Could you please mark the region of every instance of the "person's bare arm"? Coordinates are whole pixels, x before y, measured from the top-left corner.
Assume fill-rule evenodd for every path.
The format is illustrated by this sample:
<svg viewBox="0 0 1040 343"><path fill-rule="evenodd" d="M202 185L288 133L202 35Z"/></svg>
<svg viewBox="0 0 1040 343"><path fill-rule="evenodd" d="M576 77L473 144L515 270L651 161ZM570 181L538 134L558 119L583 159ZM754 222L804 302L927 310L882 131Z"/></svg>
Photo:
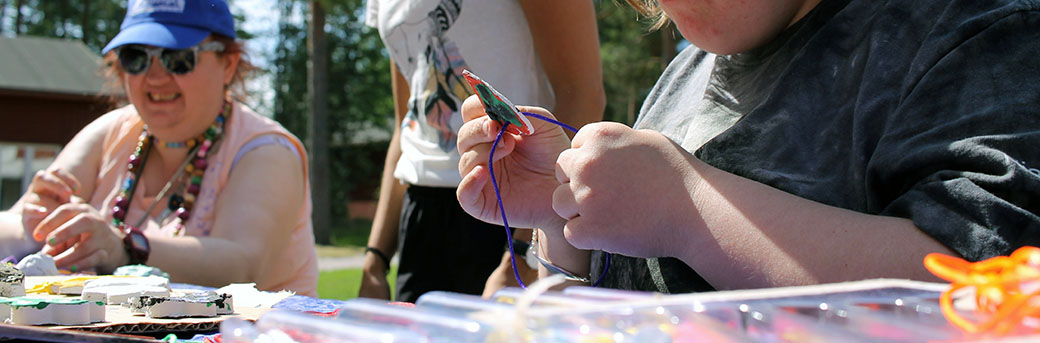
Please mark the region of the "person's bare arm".
<svg viewBox="0 0 1040 343"><path fill-rule="evenodd" d="M563 1L525 0L520 2L525 13L537 53L552 86L555 97L552 113L562 122L578 128L590 123L602 120L606 100L603 86L601 62L594 4L589 1ZM540 244L542 249L541 256L566 270L582 275L588 275L589 253L572 248L563 238L561 228L545 228ZM540 275L545 276L549 273L544 267L540 267ZM568 136L574 136L573 132L565 131Z"/></svg>
<svg viewBox="0 0 1040 343"><path fill-rule="evenodd" d="M594 5L591 1L566 1L524 0L519 2L525 13L537 54L551 84L555 97L555 103L551 110L557 119L572 126L581 128L585 124L602 120L606 101L604 91L599 44ZM573 136L572 132L567 131L568 136Z"/></svg>
<svg viewBox="0 0 1040 343"><path fill-rule="evenodd" d="M402 184L392 175L401 156L400 133L402 122L407 109L407 103L409 95L409 87L407 81L392 61L391 63L392 85L395 107L395 119L394 130L385 161L376 213L372 225L367 246L375 248L385 254L388 259L393 257L396 252L398 241L398 228L404 192L407 186ZM359 290L359 297L390 299L390 292L387 280L388 269L381 257L366 251L363 269L362 281Z"/></svg>
<svg viewBox="0 0 1040 343"><path fill-rule="evenodd" d="M938 281L922 267L923 256L932 252L953 254L951 250L916 228L909 219L871 215L817 203L715 168L701 161L658 132L632 129L618 123L599 123L587 127L574 137L573 148L561 153L557 161L557 177L562 184L554 194L554 208L559 216L568 219L564 231L567 240L579 248L604 250L642 257L673 256L680 258L718 289L774 287L886 277ZM649 201L617 201L620 199L653 199Z"/></svg>
<svg viewBox="0 0 1040 343"><path fill-rule="evenodd" d="M152 249L147 263L170 273L178 282L221 287L230 283L255 282L262 289L273 282L269 267L288 257L285 252L302 207L295 205L304 203L307 186L301 159L287 148L279 145L265 145L247 153L237 163L217 201L215 210L216 216L211 235L207 237L149 237Z"/></svg>
<svg viewBox="0 0 1040 343"><path fill-rule="evenodd" d="M69 202L72 196L89 199L93 192L102 152L97 147L101 146L106 133L111 129L116 117L113 113L101 117L86 126L66 145L47 169L37 172L27 192L9 209L0 213L0 252L3 256L24 254L40 248L43 237L34 237L35 226L56 208L61 205Z"/></svg>

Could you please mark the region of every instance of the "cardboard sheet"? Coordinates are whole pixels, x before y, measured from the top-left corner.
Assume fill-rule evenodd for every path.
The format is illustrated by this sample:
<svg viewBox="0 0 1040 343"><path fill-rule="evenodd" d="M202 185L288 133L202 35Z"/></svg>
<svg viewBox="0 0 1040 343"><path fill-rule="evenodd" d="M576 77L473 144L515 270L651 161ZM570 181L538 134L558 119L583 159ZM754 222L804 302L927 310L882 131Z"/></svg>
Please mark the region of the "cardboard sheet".
<svg viewBox="0 0 1040 343"><path fill-rule="evenodd" d="M135 334L169 333L178 332L207 332L218 331L220 323L225 319L235 317L253 322L270 309L250 308L236 308L234 314L211 317L166 319L160 318L150 318L146 316L134 316L129 309L116 305L106 305L106 321L89 325L69 326L49 326L52 328L62 330L70 329L75 330L106 333Z"/></svg>
<svg viewBox="0 0 1040 343"><path fill-rule="evenodd" d="M213 317L166 319L135 315L131 313L129 309L118 305L106 305L106 321L87 325L65 326L37 326L37 328L44 328L60 330L71 330L121 334L147 334L185 332L209 332L218 331L220 323L227 318L236 317L246 320L255 321L264 313L270 310L270 308L235 307L235 313L227 315L220 315ZM71 277L67 276L54 276L50 277L26 277L26 289L41 283L58 281ZM66 297L68 296L29 294L29 296L44 297ZM178 289L174 289L175 294Z"/></svg>

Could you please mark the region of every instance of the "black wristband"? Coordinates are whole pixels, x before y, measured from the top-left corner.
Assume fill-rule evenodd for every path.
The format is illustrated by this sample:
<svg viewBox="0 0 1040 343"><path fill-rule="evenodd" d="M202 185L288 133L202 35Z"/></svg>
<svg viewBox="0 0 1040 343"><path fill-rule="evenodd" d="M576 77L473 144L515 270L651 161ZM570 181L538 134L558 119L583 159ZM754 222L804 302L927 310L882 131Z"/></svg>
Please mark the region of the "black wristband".
<svg viewBox="0 0 1040 343"><path fill-rule="evenodd" d="M390 258L384 253L378 249L370 246L365 246L365 253L371 252L380 258L384 264L386 272L389 272L390 268Z"/></svg>

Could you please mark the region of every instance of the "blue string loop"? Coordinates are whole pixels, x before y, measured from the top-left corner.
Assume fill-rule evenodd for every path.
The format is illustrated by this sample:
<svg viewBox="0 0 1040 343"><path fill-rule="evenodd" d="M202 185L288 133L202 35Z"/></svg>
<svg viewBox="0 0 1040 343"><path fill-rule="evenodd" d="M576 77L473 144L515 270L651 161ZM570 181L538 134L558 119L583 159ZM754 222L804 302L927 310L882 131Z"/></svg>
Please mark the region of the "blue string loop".
<svg viewBox="0 0 1040 343"><path fill-rule="evenodd" d="M503 135L510 123L504 122L492 145L488 166L500 211L506 234L514 276L521 288L527 288L526 284L521 279L517 266L513 243L512 234L506 215L502 199L493 168L494 154ZM547 117L533 113L527 112L521 112L524 116L534 117L559 126L572 132L577 133L577 129L569 125ZM603 269L600 275L591 287L595 287L603 281L610 264L611 255L606 253L605 261ZM537 249L537 247L530 247L530 249Z"/></svg>

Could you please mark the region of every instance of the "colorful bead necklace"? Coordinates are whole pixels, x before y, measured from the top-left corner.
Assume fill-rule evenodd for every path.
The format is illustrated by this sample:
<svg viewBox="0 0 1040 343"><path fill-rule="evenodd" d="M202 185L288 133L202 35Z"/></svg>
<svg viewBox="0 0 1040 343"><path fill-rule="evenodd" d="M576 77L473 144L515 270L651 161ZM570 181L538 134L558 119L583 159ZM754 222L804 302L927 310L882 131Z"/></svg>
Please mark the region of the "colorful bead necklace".
<svg viewBox="0 0 1040 343"><path fill-rule="evenodd" d="M188 177L188 184L183 195L171 194L168 204L168 210L173 211L180 220L176 227L174 234L181 235L190 216L192 208L201 189L201 184L205 170L208 166L207 156L215 145L222 137L224 132L225 114L231 115L231 104L226 100L214 123L196 138L183 142L184 146L192 150L188 154L188 158L182 168L159 194L160 200L171 184L184 172ZM113 201L112 214L112 224L126 232L125 218L149 153L156 140L149 132L146 124L141 134L135 152L128 158L128 170L123 182L121 191ZM142 225L143 218L136 226Z"/></svg>

